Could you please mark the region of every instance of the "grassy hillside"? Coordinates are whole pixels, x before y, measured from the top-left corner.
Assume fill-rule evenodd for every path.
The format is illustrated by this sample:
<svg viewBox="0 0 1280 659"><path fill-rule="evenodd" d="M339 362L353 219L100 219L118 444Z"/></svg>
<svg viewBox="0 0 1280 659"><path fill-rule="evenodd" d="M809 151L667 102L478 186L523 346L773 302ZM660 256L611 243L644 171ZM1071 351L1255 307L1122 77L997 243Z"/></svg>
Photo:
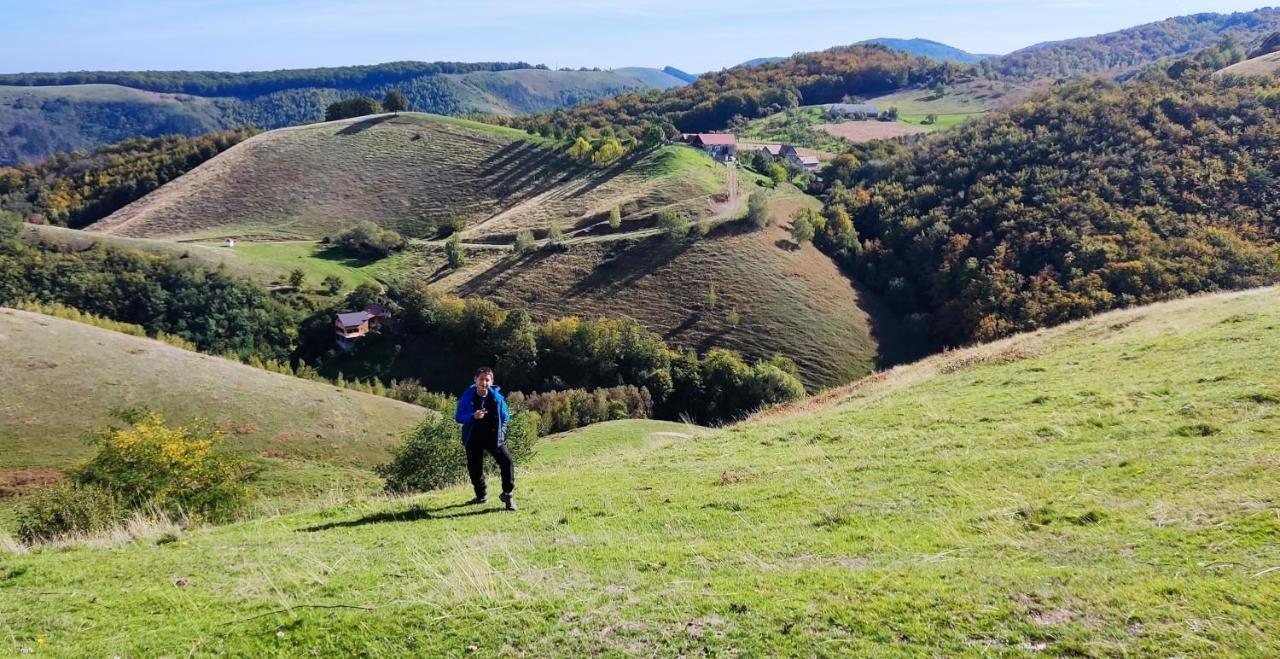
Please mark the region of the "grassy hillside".
<svg viewBox="0 0 1280 659"><path fill-rule="evenodd" d="M1280 291L1267 289L1129 310L896 369L826 398L719 432L635 421L606 424L550 442L521 470L519 514L457 507L468 495L461 486L410 501L375 501L184 534L182 542L44 551L10 558L3 597L25 605L5 608L9 644L63 654L529 654L907 655L1264 656L1280 653L1275 627L1280 593L1275 442L1280 382L1270 365L1280 358Z"/></svg>
<svg viewBox="0 0 1280 659"><path fill-rule="evenodd" d="M764 232L746 232L736 225L726 225L704 237L675 241L659 236L620 241L578 243L568 251L492 257L440 282L457 295L487 297L508 308L525 307L539 317L629 315L673 344L703 350L725 346L756 358L781 353L800 364L802 380L811 388L844 384L899 356L895 330L883 323L875 300L855 287L828 258L811 245L795 250L789 236L790 214L801 206L817 207L816 201L795 193L777 197L772 206L773 224ZM716 299L714 309L708 305L708 294L714 286ZM732 326L732 311L738 312L739 325Z"/></svg>
<svg viewBox="0 0 1280 659"><path fill-rule="evenodd" d="M0 380L5 381L5 402L0 407L0 471L30 468L65 468L92 451L82 438L88 433L113 421L112 410L137 406L149 407L180 423L201 416L231 429L232 447L283 461L302 461L368 468L386 459L386 447L398 440L399 432L419 421L425 411L412 405L248 367L235 362L183 350L165 344L70 321L5 308L0 311Z"/></svg>
<svg viewBox="0 0 1280 659"><path fill-rule="evenodd" d="M234 236L250 238L320 238L367 219L415 238L435 236L437 225L458 217L476 227L469 235L511 234L523 227L542 227L555 218L566 228L593 222L615 205L628 205L633 212L684 202L705 205L705 196L723 189L723 173L707 158L688 149L670 148L628 158L606 169L585 168L565 158L556 145L514 130L455 119L410 113L396 116L384 115L274 131L252 138L90 228L115 235L188 240Z"/></svg>

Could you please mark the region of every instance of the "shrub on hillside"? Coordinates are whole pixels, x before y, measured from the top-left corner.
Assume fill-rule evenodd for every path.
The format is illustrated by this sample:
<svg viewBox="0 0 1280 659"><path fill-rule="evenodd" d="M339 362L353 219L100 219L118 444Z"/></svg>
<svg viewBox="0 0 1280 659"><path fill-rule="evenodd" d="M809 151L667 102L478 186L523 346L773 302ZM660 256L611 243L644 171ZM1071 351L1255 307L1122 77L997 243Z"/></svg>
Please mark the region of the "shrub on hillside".
<svg viewBox="0 0 1280 659"><path fill-rule="evenodd" d="M93 458L75 470L74 477L80 484L104 488L117 497L124 506L132 510L152 507L176 517L182 516L211 521L221 521L231 518L247 496L245 465L241 459L220 449L225 437L221 431L201 420L187 426L169 426L162 415L147 411L130 410L120 415L130 424L126 428L104 428L95 438L98 450Z"/></svg>
<svg viewBox="0 0 1280 659"><path fill-rule="evenodd" d="M450 267L456 269L466 265L466 252L461 243L460 235L455 233L446 241L445 248L445 252L448 263Z"/></svg>
<svg viewBox="0 0 1280 659"><path fill-rule="evenodd" d="M62 481L38 489L23 499L16 512L18 537L27 544L52 540L60 536L81 533L94 533L108 529L122 521L128 513L127 509L111 491L106 488L92 485L84 485L71 481Z"/></svg>
<svg viewBox="0 0 1280 659"><path fill-rule="evenodd" d="M536 241L531 231L527 229L523 229L517 233L513 245L513 251L518 254L526 254L533 251L536 246Z"/></svg>
<svg viewBox="0 0 1280 659"><path fill-rule="evenodd" d="M684 215L670 210L664 210L659 215L658 222L658 226L670 239L675 240L681 239L687 236L690 231L690 222Z"/></svg>
<svg viewBox="0 0 1280 659"><path fill-rule="evenodd" d="M124 428L107 427L93 439L99 448L95 456L72 471L68 480L40 489L18 509L19 536L29 543L74 533L92 533L112 527L134 511L155 511L177 518L218 522L231 518L247 498L246 475L242 460L220 450L224 434L206 423L198 422L189 427L170 427L159 414L131 409L120 414L130 425Z"/></svg>
<svg viewBox="0 0 1280 659"><path fill-rule="evenodd" d="M375 470L386 481L386 490L394 492L421 492L441 488L461 482L467 478L466 458L461 442L461 426L454 421L451 414L446 415L433 413L407 435L403 445L392 449L392 461ZM537 438L538 419L534 412L518 412L513 415L506 432L507 447L517 465L532 454Z"/></svg>
<svg viewBox="0 0 1280 659"><path fill-rule="evenodd" d="M335 247L354 256L365 258L380 258L404 248L406 242L403 236L393 230L380 227L372 222L365 221L358 224L336 236L332 242Z"/></svg>
<svg viewBox="0 0 1280 659"><path fill-rule="evenodd" d="M752 227L759 230L767 227L769 222L769 214L767 193L763 191L757 190L748 197L748 211L747 218Z"/></svg>

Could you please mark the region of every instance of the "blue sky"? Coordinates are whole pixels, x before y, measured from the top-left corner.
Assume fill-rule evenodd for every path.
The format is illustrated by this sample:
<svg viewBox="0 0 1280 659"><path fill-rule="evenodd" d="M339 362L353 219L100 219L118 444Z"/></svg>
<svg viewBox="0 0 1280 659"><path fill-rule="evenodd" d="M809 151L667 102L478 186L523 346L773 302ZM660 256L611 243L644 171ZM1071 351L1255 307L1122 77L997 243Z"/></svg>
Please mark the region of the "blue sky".
<svg viewBox="0 0 1280 659"><path fill-rule="evenodd" d="M964 0L829 1L825 0L633 0L623 3L578 0L469 0L465 2L394 0L166 0L0 0L0 72L81 70L162 69L254 70L377 63L396 60L525 61L553 66L674 66L692 72L718 69L752 58L821 49L876 37L926 37L975 52L1003 53L1042 41L1092 35L1172 16L1206 11L1227 12L1258 8L1258 0Z"/></svg>

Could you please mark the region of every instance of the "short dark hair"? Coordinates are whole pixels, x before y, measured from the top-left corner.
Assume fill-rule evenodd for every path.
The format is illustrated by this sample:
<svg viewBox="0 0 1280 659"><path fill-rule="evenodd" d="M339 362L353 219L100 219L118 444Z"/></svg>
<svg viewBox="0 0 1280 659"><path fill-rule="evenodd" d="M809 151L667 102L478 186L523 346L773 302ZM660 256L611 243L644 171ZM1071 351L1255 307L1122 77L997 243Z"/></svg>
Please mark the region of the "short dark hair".
<svg viewBox="0 0 1280 659"><path fill-rule="evenodd" d="M494 372L492 368L488 367L480 367L474 372L473 378L486 374L493 376Z"/></svg>

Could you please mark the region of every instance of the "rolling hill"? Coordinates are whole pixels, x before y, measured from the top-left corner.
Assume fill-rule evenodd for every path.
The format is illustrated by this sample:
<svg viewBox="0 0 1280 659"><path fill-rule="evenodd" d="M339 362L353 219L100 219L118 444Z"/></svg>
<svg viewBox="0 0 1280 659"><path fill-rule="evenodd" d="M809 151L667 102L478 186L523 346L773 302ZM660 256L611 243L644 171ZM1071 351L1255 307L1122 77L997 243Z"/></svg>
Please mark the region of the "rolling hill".
<svg viewBox="0 0 1280 659"><path fill-rule="evenodd" d="M577 243L568 251L494 256L439 282L456 295L485 297L507 308L526 308L538 318L630 315L674 345L705 351L714 347L734 349L755 359L781 354L798 362L802 382L812 389L841 385L905 357L911 347L900 345L898 331L884 317L874 296L857 288L828 258L811 245L796 249L789 240L790 213L803 206L817 207L816 200L797 194L776 196L771 207L773 222L766 231L747 232L729 223L701 238L672 241L663 236ZM706 300L712 287L717 300L713 307ZM736 326L731 319L731 311L739 315Z"/></svg>
<svg viewBox="0 0 1280 659"><path fill-rule="evenodd" d="M0 471L37 468L64 469L92 452L84 436L113 421L112 410L141 406L163 413L173 422L184 423L202 417L228 428L231 448L270 458L285 466L298 462L369 469L387 459L386 447L399 442L400 433L421 420L426 411L416 406L259 369L150 340L71 321L12 309L0 309L0 376L6 384L5 402L0 407Z"/></svg>
<svg viewBox="0 0 1280 659"><path fill-rule="evenodd" d="M566 229L596 220L614 206L623 205L630 214L647 214L659 207L707 208L706 196L724 189L724 169L691 149L670 147L625 159L604 169L582 167L565 157L555 145L514 130L445 117L409 113L366 117L267 132L245 141L153 193L88 228L92 231L124 236L189 240L227 236L320 239L366 219L413 237L432 237L442 223L459 217L469 225L468 237L510 236L525 227L545 228L551 220L561 221Z"/></svg>
<svg viewBox="0 0 1280 659"><path fill-rule="evenodd" d="M1039 44L984 62L983 66L1005 77L1020 80L1043 78L1074 78L1087 75L1123 73L1164 59L1189 55L1198 50L1219 44L1225 38L1230 37L1243 44L1254 42L1280 29L1280 8L1264 8L1253 11L1227 14L1205 13L1172 18L1101 35Z"/></svg>
<svg viewBox="0 0 1280 659"><path fill-rule="evenodd" d="M945 61L952 61L960 63L971 64L998 56L989 54L975 54L941 43L926 39L878 38L857 42L861 44L876 44L917 55Z"/></svg>
<svg viewBox="0 0 1280 659"><path fill-rule="evenodd" d="M1271 366L1280 358L1280 292L1269 288L1126 310L897 368L830 395L720 431L649 422L613 422L546 441L520 474L520 513L457 506L470 495L461 486L409 500L373 500L181 534L181 542L136 541L106 549L91 545L13 556L1 596L24 606L7 607L10 645L63 654L171 655L197 650L214 654L551 655L696 654L878 656L1024 656L1275 655L1280 647L1273 629L1280 597L1275 429L1280 403L1280 380Z"/></svg>
<svg viewBox="0 0 1280 659"><path fill-rule="evenodd" d="M659 69L635 67L611 71L567 70L554 71L525 64L476 64L404 62L377 66L248 73L192 72L90 72L0 75L0 129L7 137L0 146L0 167L44 158L56 152L91 148L136 137L172 134L196 135L248 125L269 129L322 120L327 105L350 95L367 94L380 98L389 88L401 89L414 110L450 115L475 113L514 114L544 111L645 89L666 89L686 84L684 80Z"/></svg>

